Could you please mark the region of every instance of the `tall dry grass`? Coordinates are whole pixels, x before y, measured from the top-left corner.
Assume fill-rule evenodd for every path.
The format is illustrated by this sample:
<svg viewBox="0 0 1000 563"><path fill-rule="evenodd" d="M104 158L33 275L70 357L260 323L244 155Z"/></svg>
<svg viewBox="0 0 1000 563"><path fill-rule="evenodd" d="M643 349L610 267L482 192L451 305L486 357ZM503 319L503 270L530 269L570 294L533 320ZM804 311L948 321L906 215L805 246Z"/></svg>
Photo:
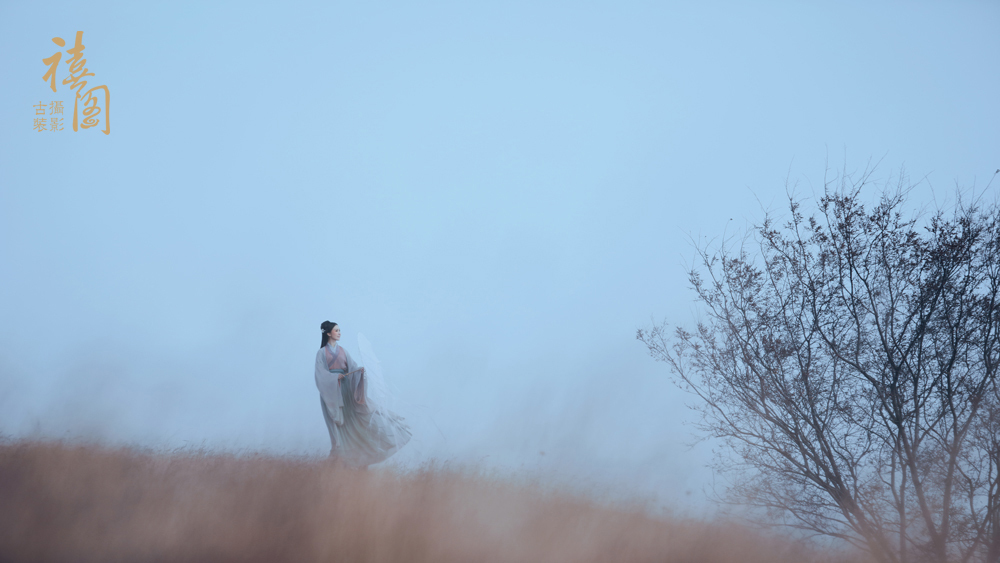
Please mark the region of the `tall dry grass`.
<svg viewBox="0 0 1000 563"><path fill-rule="evenodd" d="M848 561L842 554L818 552L779 538L763 536L733 524L657 519L638 506L606 505L578 496L457 469L431 468L403 476L388 470L359 471L341 467L324 460L195 452L166 454L53 442L0 442L0 561L206 561L463 562L615 562L619 561L781 563Z"/></svg>

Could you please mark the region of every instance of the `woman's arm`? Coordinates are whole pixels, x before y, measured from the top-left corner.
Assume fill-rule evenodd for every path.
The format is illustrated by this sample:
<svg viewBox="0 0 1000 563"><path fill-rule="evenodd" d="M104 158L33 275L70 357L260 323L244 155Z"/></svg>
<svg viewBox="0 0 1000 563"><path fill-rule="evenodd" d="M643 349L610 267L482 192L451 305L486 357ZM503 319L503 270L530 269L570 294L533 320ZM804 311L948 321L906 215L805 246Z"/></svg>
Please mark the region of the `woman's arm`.
<svg viewBox="0 0 1000 563"><path fill-rule="evenodd" d="M352 375L356 374L350 381L353 388L352 390L355 401L360 404L365 404L365 396L364 367L359 366L353 359L346 349L344 349L346 356L348 373L345 375Z"/></svg>
<svg viewBox="0 0 1000 563"><path fill-rule="evenodd" d="M347 348L342 348L343 352L344 352L347 366L347 373L343 377L344 377L360 372L360 374L364 374L364 367L358 365L350 354L346 349Z"/></svg>
<svg viewBox="0 0 1000 563"><path fill-rule="evenodd" d="M330 371L326 363L325 352L321 348L316 357L315 372L315 378L317 387L321 395L329 404L334 405L339 404L338 398L340 397L339 386L339 380L332 371Z"/></svg>

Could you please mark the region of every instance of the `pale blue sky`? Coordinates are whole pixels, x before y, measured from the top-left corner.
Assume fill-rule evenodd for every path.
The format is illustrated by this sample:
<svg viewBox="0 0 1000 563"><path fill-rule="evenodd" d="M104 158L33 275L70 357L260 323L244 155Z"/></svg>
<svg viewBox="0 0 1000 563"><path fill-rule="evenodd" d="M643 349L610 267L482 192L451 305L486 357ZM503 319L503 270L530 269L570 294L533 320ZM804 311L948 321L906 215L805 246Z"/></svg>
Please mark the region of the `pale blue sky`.
<svg viewBox="0 0 1000 563"><path fill-rule="evenodd" d="M690 325L695 312L683 269L694 255L688 238L732 232L760 218L760 203L780 209L787 176L805 197L822 186L825 161L854 168L884 157L880 178L905 168L915 181L926 176L914 203L948 196L955 185L984 187L1000 160L1000 5L994 2L914 3L425 2L421 3L0 2L0 262L0 433L82 436L161 447L189 444L323 455L330 447L311 370L322 320L340 322L350 348L360 330L372 341L390 379L409 403L416 439L394 461L410 465L432 459L470 460L653 493L678 506L700 503L708 447L686 450L691 418L664 365L653 362L634 335L652 316ZM73 99L66 85L53 95L41 78L56 35L71 40L82 29L89 69L111 90L111 132L33 132L34 103Z"/></svg>

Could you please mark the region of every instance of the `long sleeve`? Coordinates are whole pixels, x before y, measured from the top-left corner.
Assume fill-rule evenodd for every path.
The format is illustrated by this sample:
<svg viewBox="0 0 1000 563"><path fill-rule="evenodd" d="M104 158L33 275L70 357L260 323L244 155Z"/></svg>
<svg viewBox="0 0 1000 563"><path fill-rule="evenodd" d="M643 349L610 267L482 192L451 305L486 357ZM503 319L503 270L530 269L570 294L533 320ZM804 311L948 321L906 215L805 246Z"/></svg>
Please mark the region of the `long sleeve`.
<svg viewBox="0 0 1000 563"><path fill-rule="evenodd" d="M344 383L349 384L355 402L359 404L366 404L365 396L365 382L364 373L357 370L363 369L354 360L345 348L344 351L347 363L347 372L350 374L344 379Z"/></svg>
<svg viewBox="0 0 1000 563"><path fill-rule="evenodd" d="M343 414L343 401L342 394L340 389L339 374L330 371L327 365L326 360L325 349L321 348L318 352L316 358L315 375L316 385L318 389L329 414L333 421L338 425L342 425L344 421Z"/></svg>

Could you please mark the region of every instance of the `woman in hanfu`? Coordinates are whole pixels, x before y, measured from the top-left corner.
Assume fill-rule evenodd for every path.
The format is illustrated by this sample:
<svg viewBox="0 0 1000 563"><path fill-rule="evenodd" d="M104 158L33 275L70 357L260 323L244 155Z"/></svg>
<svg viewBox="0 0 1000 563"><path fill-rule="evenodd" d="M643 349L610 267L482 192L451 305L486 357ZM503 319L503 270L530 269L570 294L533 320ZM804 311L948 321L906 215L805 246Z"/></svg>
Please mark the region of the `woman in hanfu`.
<svg viewBox="0 0 1000 563"><path fill-rule="evenodd" d="M365 368L358 366L346 349L339 345L341 333L336 323L325 321L321 324L322 338L321 347L316 355L315 374L316 384L321 396L321 406L332 444L331 456L350 466L363 467L383 461L396 452L410 440L411 433L403 418L377 405L372 405L366 394L367 382Z"/></svg>

